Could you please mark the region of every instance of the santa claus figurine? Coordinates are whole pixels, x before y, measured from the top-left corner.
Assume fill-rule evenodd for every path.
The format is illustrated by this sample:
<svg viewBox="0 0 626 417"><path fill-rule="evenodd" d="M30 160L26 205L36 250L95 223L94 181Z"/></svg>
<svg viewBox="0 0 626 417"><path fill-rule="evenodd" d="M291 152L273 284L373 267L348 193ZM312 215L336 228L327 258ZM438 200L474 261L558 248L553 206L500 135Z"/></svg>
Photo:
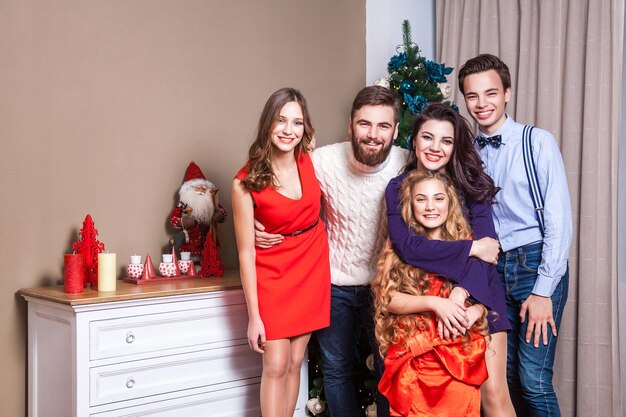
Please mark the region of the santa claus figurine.
<svg viewBox="0 0 626 417"><path fill-rule="evenodd" d="M191 252L195 265L202 265L199 274L203 276L223 276L223 265L218 254L217 223L225 222L226 212L218 201L218 188L206 179L200 168L192 161L186 170L184 181L179 190L179 202L170 215L170 223L177 232L173 237L171 243L182 252Z"/></svg>

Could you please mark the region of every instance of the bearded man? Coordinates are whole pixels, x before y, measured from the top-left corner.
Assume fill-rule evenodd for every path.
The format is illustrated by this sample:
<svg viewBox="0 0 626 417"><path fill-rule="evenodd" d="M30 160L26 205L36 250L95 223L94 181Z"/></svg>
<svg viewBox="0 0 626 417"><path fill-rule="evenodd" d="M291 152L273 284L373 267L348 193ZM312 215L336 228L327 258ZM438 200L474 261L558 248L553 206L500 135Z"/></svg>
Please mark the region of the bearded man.
<svg viewBox="0 0 626 417"><path fill-rule="evenodd" d="M394 93L382 86L370 86L361 90L354 99L348 129L350 140L321 147L311 154L323 197L323 218L328 232L331 272L331 323L329 327L316 332L323 360L324 390L331 416L352 417L362 416L355 391L353 365L356 336L360 325L366 329L375 360L378 376L382 375L382 364L374 334L373 311L370 283L376 272L376 260L386 237L386 231L382 226L384 192L389 181L400 173L407 161L408 151L391 145L397 136L399 105ZM257 231L256 246L267 247L279 243L283 236ZM389 404L380 394L377 399L377 416L382 417L389 416Z"/></svg>
<svg viewBox="0 0 626 417"><path fill-rule="evenodd" d="M190 252L196 261L200 261L208 239L211 239L213 247L217 248L217 235L216 224L224 222L226 217L226 212L218 201L218 188L206 179L200 168L192 161L186 171L184 181L179 190L179 202L170 215L170 224L178 233L173 236L173 245L182 252Z"/></svg>

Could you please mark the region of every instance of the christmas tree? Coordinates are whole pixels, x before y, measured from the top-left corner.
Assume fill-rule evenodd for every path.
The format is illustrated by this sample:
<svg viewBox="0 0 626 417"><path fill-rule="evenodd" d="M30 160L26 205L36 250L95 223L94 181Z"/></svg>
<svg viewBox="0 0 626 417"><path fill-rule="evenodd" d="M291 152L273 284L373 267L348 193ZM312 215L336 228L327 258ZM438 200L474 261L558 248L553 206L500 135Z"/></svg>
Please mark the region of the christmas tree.
<svg viewBox="0 0 626 417"><path fill-rule="evenodd" d="M83 221L83 226L79 232L79 241L73 242L72 247L74 253L83 254L85 259L85 272L86 282L84 286L88 283L93 288L97 286L98 254L103 252L105 248L103 243L97 240L98 232L91 217L88 213Z"/></svg>
<svg viewBox="0 0 626 417"><path fill-rule="evenodd" d="M399 132L395 145L408 148L409 138L415 118L430 102L442 102L446 97L442 92L450 89L446 82L446 76L452 72L453 68L428 60L421 56L419 48L411 39L411 29L408 20L404 20L402 27L403 35L403 44L398 46L396 55L392 56L387 66L389 88L398 96L401 103L399 126ZM457 110L459 109L452 103L446 102Z"/></svg>
<svg viewBox="0 0 626 417"><path fill-rule="evenodd" d="M377 377L374 368L373 358L367 335L365 328L360 327L355 342L353 364L353 372L357 402L361 415L366 416L366 409L376 403L375 402L377 390ZM309 402L307 406L309 414L319 417L329 417L330 415L326 402L324 390L324 378L322 368L322 361L320 349L314 333L308 346L309 374Z"/></svg>
<svg viewBox="0 0 626 417"><path fill-rule="evenodd" d="M224 267L218 252L218 248L212 235L209 232L206 237L204 247L202 251L202 255L201 268L199 274L205 277L213 276L214 277L222 277L224 273Z"/></svg>

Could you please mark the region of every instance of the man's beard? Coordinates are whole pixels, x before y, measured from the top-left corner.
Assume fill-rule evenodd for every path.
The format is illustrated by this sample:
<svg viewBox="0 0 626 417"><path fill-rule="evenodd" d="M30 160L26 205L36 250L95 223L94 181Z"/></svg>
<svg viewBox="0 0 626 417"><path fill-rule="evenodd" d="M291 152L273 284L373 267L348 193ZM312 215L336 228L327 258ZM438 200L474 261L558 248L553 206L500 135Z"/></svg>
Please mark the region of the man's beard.
<svg viewBox="0 0 626 417"><path fill-rule="evenodd" d="M386 160L391 150L392 143L390 142L385 148L384 141L377 139L368 139L364 138L360 139L354 137L353 134L351 141L354 156L357 161L369 166L377 166ZM361 141L373 142L382 144L383 146L379 151L369 151L360 146Z"/></svg>
<svg viewBox="0 0 626 417"><path fill-rule="evenodd" d="M188 205L192 210L189 215L200 223L203 224L209 224L214 214L214 206L211 192L208 190L202 194L198 193L193 189L189 189L181 192L179 196L180 197L180 201Z"/></svg>

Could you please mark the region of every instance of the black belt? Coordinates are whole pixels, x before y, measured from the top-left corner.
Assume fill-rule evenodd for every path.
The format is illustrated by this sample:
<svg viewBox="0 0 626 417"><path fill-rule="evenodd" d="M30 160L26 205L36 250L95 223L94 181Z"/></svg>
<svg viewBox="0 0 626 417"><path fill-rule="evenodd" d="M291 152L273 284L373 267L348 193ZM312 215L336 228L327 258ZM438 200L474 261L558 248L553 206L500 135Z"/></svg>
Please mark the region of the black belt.
<svg viewBox="0 0 626 417"><path fill-rule="evenodd" d="M317 218L313 224L303 229L294 231L295 232L289 233L282 233L282 236L296 236L308 231L312 229L318 224L319 218Z"/></svg>

